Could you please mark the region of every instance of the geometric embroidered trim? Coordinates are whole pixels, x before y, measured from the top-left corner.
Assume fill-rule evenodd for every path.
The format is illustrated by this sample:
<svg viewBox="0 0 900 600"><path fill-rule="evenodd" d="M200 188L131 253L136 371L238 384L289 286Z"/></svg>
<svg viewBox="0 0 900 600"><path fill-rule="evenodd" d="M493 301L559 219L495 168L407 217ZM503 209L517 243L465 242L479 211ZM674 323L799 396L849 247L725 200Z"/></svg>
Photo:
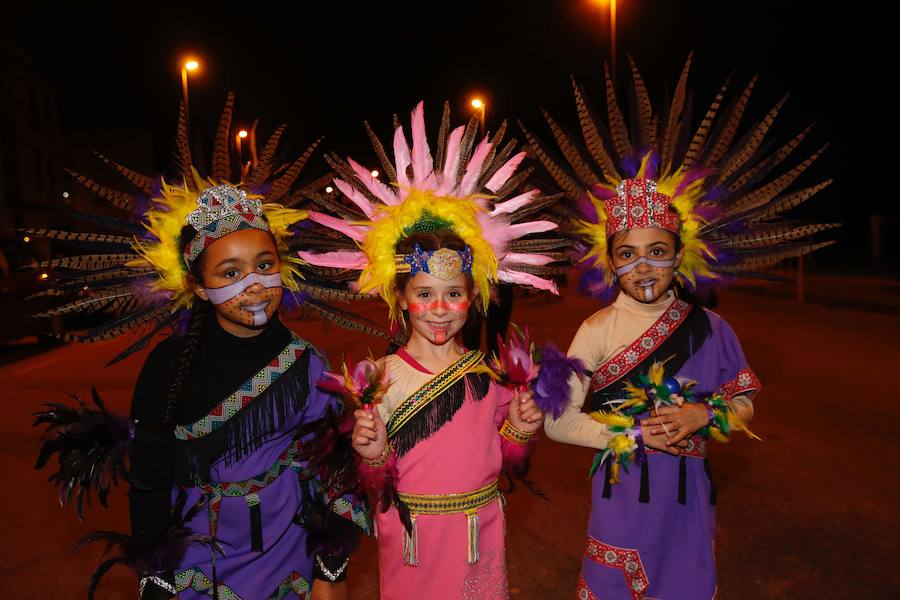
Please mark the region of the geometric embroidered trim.
<svg viewBox="0 0 900 600"><path fill-rule="evenodd" d="M180 572L175 575L176 589L180 592L186 589L191 589L196 592L204 594L212 598L214 597L213 583L199 568L192 568ZM292 572L282 580L274 592L266 600L282 600L292 592L302 600L307 600L311 589L310 583L297 572ZM242 600L240 596L223 583L218 584L218 599L223 600Z"/></svg>
<svg viewBox="0 0 900 600"><path fill-rule="evenodd" d="M636 549L620 548L606 544L588 535L588 542L584 556L599 564L621 570L624 576L633 600L640 600L645 597L645 593L649 586L649 581L647 577L639 554Z"/></svg>
<svg viewBox="0 0 900 600"><path fill-rule="evenodd" d="M739 395L744 395L752 400L762 388L762 384L760 380L752 370L748 368L744 368L738 372L735 378L723 384L720 388L720 393L726 401L731 399Z"/></svg>
<svg viewBox="0 0 900 600"><path fill-rule="evenodd" d="M207 415L189 425L180 425L175 428L175 437L180 440L190 440L205 436L220 428L232 417L267 389L297 361L308 347L308 343L295 335L285 348L267 365L240 386L235 392L215 406Z"/></svg>
<svg viewBox="0 0 900 600"><path fill-rule="evenodd" d="M591 591L586 582L583 575L579 575L577 590L577 596L578 600L599 600L599 598Z"/></svg>
<svg viewBox="0 0 900 600"><path fill-rule="evenodd" d="M656 350L684 321L689 316L691 306L686 302L676 298L660 318L630 345L599 367L594 373L591 379L591 391L595 392L608 386L622 378L632 369Z"/></svg>
<svg viewBox="0 0 900 600"><path fill-rule="evenodd" d="M482 362L484 355L480 350L471 350L448 367L439 373L401 403L395 411L386 425L388 439L394 438L405 425L418 413L458 380L465 375L474 367Z"/></svg>

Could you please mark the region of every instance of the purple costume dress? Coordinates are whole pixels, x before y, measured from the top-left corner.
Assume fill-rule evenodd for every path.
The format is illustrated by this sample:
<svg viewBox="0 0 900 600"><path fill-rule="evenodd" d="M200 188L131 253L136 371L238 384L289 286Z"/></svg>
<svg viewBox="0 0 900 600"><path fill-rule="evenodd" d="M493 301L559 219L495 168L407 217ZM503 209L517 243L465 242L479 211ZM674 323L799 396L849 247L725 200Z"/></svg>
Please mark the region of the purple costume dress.
<svg viewBox="0 0 900 600"><path fill-rule="evenodd" d="M578 585L579 599L626 600L650 599L671 600L707 600L716 596L716 572L714 550L715 518L715 493L707 460L707 440L695 434L679 457L647 449L643 464L619 472L620 483L610 484L610 460L592 479L592 508L589 520L587 544ZM752 397L761 385L750 369L731 326L715 313L673 298L652 326L598 366L592 374L588 410L610 410L623 394L624 382L646 371L653 362L666 360L666 375L695 380L697 393L721 392L727 400L739 395Z"/></svg>
<svg viewBox="0 0 900 600"><path fill-rule="evenodd" d="M175 416L175 433L140 427L142 422L157 415L169 377L163 377L177 354L172 343L163 342L150 356L138 381L132 413L138 425L132 452L135 479L150 489L131 488L132 524L135 538L152 547L169 521L167 514L179 493L186 493L185 511L201 507L186 524L194 533L213 536L223 552L214 555L208 545L191 545L171 578L181 600L217 597L223 600L259 600L308 597L313 579L314 557L309 554L307 520L312 504L324 505L317 481L298 478L305 464L299 454L313 427L338 401L315 386L325 367L323 359L305 342L294 336L277 319L257 338L240 339L226 333L210 319ZM340 498L326 514L342 513L339 522L365 525L364 510Z"/></svg>

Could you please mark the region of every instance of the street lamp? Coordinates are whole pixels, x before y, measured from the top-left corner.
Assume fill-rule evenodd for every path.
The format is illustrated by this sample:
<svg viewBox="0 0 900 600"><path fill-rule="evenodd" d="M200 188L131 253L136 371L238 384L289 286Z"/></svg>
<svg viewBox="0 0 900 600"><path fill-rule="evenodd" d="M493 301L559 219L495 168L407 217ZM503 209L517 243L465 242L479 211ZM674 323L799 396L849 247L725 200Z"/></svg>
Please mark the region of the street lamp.
<svg viewBox="0 0 900 600"><path fill-rule="evenodd" d="M239 162L243 165L242 152L242 141L248 137L248 133L246 129L242 129L237 132L236 137L236 145L238 153Z"/></svg>
<svg viewBox="0 0 900 600"><path fill-rule="evenodd" d="M480 98L475 97L471 100L470 104L475 110L480 112L480 123L482 134L485 130L486 108L486 103Z"/></svg>
<svg viewBox="0 0 900 600"><path fill-rule="evenodd" d="M188 59L183 63L181 71L183 94L183 99L185 114L185 122L186 128L189 134L189 112L188 89L188 72L197 70L200 66L198 61L194 59Z"/></svg>
<svg viewBox="0 0 900 600"><path fill-rule="evenodd" d="M332 186L327 186L325 189L326 193L330 194L333 193L334 189Z"/></svg>
<svg viewBox="0 0 900 600"><path fill-rule="evenodd" d="M373 177L377 178L379 175L380 174L378 170L372 170L371 173L372 177Z"/></svg>
<svg viewBox="0 0 900 600"><path fill-rule="evenodd" d="M609 4L610 24L610 55L612 70L612 76L614 82L616 78L617 33L616 20L617 22L617 9L616 0L599 0L598 3L602 5Z"/></svg>

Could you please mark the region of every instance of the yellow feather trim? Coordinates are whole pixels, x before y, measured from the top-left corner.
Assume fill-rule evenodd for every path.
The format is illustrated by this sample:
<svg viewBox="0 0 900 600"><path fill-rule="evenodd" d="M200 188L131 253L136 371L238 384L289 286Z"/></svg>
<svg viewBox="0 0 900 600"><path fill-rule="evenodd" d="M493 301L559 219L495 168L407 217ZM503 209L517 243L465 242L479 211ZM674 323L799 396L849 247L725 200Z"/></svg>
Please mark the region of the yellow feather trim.
<svg viewBox="0 0 900 600"><path fill-rule="evenodd" d="M670 197L670 204L679 216L680 223L679 234L684 250L683 258L676 273L678 277L695 285L698 277L713 279L719 277L711 270L710 263L714 256L700 236L700 229L706 223L696 211L705 192L705 178L699 178L693 181L675 197L674 194L685 178L688 170L678 169L675 173L666 175L657 181L657 191ZM612 285L615 280L607 246L607 216L603 202L588 192L589 199L598 214L598 223L592 223L582 220L574 220L574 230L590 244L591 249L583 259L602 272L607 285ZM646 153L642 159L636 178L645 178L652 153ZM614 193L620 180L607 185L600 184L600 187L607 189Z"/></svg>
<svg viewBox="0 0 900 600"><path fill-rule="evenodd" d="M475 287L481 296L482 308L486 311L490 300L489 283L497 281L498 260L489 243L485 240L477 215L484 209L473 200L479 196L466 197L436 196L432 191L412 189L402 203L395 206L381 205L382 217L366 223L370 228L361 247L368 261L359 278L361 292L377 291L389 306L392 319L396 319L400 313L399 306L395 293L396 264L395 259L397 244L405 237L405 232L417 222L426 210L436 218L449 222L453 232L469 246L473 254L472 277Z"/></svg>
<svg viewBox="0 0 900 600"><path fill-rule="evenodd" d="M589 414L596 421L611 427L619 426L620 427L630 428L634 426L634 418L629 416L623 415L617 413L600 411L594 411Z"/></svg>
<svg viewBox="0 0 900 600"><path fill-rule="evenodd" d="M141 258L130 262L127 266L134 268L152 267L158 274L158 279L153 284L153 290L171 294L173 311L192 306L194 296L187 284L188 271L179 248L179 239L182 228L187 224L187 217L197 206L198 196L207 188L218 184L211 179L205 180L192 168L194 186L192 190L185 181L180 185L170 185L162 180L161 193L152 199L151 208L147 211L145 226L153 238L148 240L135 240L132 245ZM302 277L298 265L304 264L298 258L290 256L286 240L290 235L289 227L308 216L305 211L284 208L276 204L264 204L262 208L276 242L279 253L283 285L291 291L298 291L297 279ZM260 199L262 196L247 194L251 198Z"/></svg>

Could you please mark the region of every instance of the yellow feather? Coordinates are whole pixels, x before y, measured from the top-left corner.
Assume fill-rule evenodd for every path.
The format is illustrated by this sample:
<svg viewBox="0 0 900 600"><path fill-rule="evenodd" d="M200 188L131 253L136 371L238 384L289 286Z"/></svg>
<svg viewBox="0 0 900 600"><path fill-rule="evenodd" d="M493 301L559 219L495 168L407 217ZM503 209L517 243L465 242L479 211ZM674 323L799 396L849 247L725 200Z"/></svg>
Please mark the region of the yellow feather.
<svg viewBox="0 0 900 600"><path fill-rule="evenodd" d="M634 426L634 420L632 417L610 412L594 411L589 414L596 421L611 427L616 426L630 428Z"/></svg>
<svg viewBox="0 0 900 600"><path fill-rule="evenodd" d="M648 376L651 383L655 386L661 385L664 377L664 362L657 361L652 363L648 371Z"/></svg>
<svg viewBox="0 0 900 600"><path fill-rule="evenodd" d="M476 288L479 292L483 310L487 309L490 299L490 284L497 281L498 259L489 243L485 240L478 219L478 214L484 210L475 200L478 196L465 197L437 196L430 190L411 189L406 199L397 206L380 205L381 217L374 221L365 223L371 227L362 245L362 249L368 260L359 280L361 292L377 291L389 306L392 318L396 319L400 311L395 292L396 265L395 260L396 244L404 238L404 231L413 226L426 210L436 218L449 222L454 233L469 246L473 254L472 277Z"/></svg>
<svg viewBox="0 0 900 600"><path fill-rule="evenodd" d="M194 190L184 182L180 185L170 185L162 180L161 193L152 200L151 209L147 211L145 227L153 238L148 240L135 240L132 245L141 258L130 263L129 267L143 268L149 265L160 275L153 285L154 290L169 293L173 300L173 310L192 306L194 296L187 284L188 271L179 248L179 239L182 228L187 224L187 217L197 206L198 195L204 190L218 184L212 180L205 180L192 168ZM299 259L289 255L286 239L290 234L289 226L307 217L306 211L287 209L275 204L264 204L262 208L278 247L283 285L291 291L297 291L299 287L296 280L302 277L297 265L302 264ZM259 199L259 195L247 195L252 198Z"/></svg>

